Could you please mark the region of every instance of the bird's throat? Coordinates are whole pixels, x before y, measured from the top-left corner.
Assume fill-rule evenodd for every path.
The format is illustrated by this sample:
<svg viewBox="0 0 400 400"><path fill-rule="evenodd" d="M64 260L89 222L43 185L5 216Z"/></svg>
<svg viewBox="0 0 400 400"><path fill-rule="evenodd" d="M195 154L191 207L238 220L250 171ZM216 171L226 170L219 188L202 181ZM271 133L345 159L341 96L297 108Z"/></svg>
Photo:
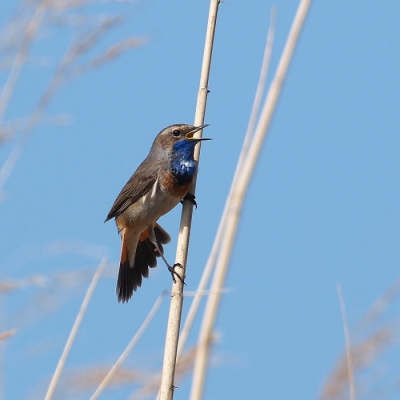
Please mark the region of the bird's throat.
<svg viewBox="0 0 400 400"><path fill-rule="evenodd" d="M191 140L182 140L182 141L175 143L173 147L173 151L171 161L171 170L179 186L183 186L191 182L196 172L197 168L197 164L194 158L194 149L196 142Z"/></svg>

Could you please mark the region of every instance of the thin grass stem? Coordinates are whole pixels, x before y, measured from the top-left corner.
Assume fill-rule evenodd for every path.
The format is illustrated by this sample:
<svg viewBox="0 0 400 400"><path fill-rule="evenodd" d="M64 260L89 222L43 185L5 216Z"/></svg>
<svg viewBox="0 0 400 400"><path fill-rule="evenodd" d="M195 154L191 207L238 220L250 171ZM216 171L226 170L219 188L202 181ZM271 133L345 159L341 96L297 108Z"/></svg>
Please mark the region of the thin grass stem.
<svg viewBox="0 0 400 400"><path fill-rule="evenodd" d="M95 392L90 399L95 400L99 397L114 377L130 353L143 334L146 330L148 326L157 312L164 298L168 291L165 291L160 294L152 308L144 321L139 329L130 342L121 355L112 367L98 387Z"/></svg>
<svg viewBox="0 0 400 400"><path fill-rule="evenodd" d="M96 271L88 288L80 309L78 313L65 346L54 373L47 391L45 398L45 400L51 400L54 394L54 392L58 383L67 358L80 326L93 293L95 288L102 273L106 265L106 258L104 257L101 261Z"/></svg>

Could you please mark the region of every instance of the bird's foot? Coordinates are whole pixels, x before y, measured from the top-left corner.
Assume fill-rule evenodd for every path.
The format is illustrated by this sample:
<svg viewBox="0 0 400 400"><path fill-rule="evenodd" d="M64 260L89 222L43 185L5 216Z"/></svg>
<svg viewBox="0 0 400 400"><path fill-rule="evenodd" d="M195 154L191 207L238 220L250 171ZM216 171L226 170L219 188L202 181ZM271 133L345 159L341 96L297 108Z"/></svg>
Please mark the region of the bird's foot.
<svg viewBox="0 0 400 400"><path fill-rule="evenodd" d="M181 201L182 205L185 200L190 201L193 206L197 209L197 203L195 199L195 195L188 193L187 193Z"/></svg>
<svg viewBox="0 0 400 400"><path fill-rule="evenodd" d="M170 272L174 283L176 283L175 275L179 280L180 280L183 285L186 285L184 281L184 277L183 279L175 270L176 267L183 268L183 266L179 263L175 263L172 267L168 265L167 266L167 267Z"/></svg>

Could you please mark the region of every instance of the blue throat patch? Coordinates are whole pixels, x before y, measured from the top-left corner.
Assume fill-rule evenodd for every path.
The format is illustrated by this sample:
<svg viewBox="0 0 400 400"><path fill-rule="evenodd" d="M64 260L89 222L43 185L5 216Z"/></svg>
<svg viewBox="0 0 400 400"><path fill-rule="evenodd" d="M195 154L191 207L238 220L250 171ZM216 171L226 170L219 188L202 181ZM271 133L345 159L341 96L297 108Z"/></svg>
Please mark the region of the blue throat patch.
<svg viewBox="0 0 400 400"><path fill-rule="evenodd" d="M183 185L189 184L193 177L196 172L197 166L194 160L194 148L197 142L198 141L192 140L183 139L173 145L173 151L171 161L171 170L176 179L178 184L183 186Z"/></svg>

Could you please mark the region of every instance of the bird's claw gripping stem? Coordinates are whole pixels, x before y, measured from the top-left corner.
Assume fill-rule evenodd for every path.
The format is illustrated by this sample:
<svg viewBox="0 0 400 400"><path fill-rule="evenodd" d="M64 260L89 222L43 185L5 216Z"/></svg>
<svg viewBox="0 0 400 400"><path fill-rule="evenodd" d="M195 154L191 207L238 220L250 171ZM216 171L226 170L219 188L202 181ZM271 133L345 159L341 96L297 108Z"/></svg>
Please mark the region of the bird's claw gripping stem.
<svg viewBox="0 0 400 400"><path fill-rule="evenodd" d="M183 266L179 263L175 263L172 267L168 265L167 267L170 272L174 283L176 283L175 275L179 280L180 280L183 285L186 285L185 281L184 283L184 278L181 277L175 270L176 267L183 268Z"/></svg>
<svg viewBox="0 0 400 400"><path fill-rule="evenodd" d="M193 206L197 209L197 203L195 199L196 198L195 195L188 193L187 193L181 201L182 205L185 200L190 201Z"/></svg>

